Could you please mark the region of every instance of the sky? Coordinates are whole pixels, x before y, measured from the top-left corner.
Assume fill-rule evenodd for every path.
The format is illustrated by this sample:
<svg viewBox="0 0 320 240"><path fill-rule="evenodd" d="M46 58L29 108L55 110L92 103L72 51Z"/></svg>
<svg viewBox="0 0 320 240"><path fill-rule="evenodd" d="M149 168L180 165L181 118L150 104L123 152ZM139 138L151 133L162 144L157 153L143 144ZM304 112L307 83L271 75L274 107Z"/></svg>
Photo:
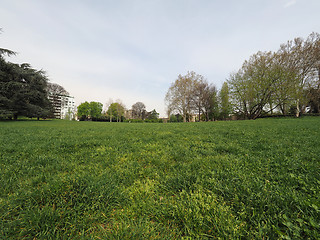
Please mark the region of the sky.
<svg viewBox="0 0 320 240"><path fill-rule="evenodd" d="M46 71L50 82L63 86L75 99L77 105L87 101L98 101L105 105L111 100L120 99L129 110L135 102L144 102L148 111L155 109L160 113L160 117L166 117L165 96L170 86L177 78L179 74L184 75L189 71L194 71L204 77L219 89L233 71L237 71L250 56L259 51L276 51L281 44L298 37L306 38L312 32L320 32L320 0L314 0L154 0L27 0L0 0L0 27L2 31L0 35L0 47L16 51L18 55L6 59L15 63L30 63L34 68Z"/></svg>

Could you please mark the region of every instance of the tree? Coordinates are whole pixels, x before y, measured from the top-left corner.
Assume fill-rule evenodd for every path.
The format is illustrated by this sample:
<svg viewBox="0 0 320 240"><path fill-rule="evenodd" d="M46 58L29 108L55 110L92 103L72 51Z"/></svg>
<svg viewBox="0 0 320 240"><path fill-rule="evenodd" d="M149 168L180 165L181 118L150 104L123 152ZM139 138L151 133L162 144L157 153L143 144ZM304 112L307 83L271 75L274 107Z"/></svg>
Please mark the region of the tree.
<svg viewBox="0 0 320 240"><path fill-rule="evenodd" d="M77 108L77 115L80 120L87 120L89 118L90 114L90 106L89 102L86 101L86 102L80 104Z"/></svg>
<svg viewBox="0 0 320 240"><path fill-rule="evenodd" d="M143 120L145 116L144 115L146 114L144 114L146 110L146 107L144 103L140 102L136 102L136 103L132 105L132 117L135 118L141 119Z"/></svg>
<svg viewBox="0 0 320 240"><path fill-rule="evenodd" d="M192 96L191 98L192 102L192 109L196 112L198 113L198 120L199 122L201 118L201 114L205 113L204 107L205 105L205 101L208 100L208 91L209 85L207 81L205 80L203 76L199 75L199 76L194 82Z"/></svg>
<svg viewBox="0 0 320 240"><path fill-rule="evenodd" d="M63 87L58 84L54 83L47 83L47 88L48 96L52 106L52 111L51 116L52 118L56 117L60 117L61 113L62 103L63 103L63 99L69 95L69 94ZM69 119L72 114L72 110L71 109L67 110L71 112L68 116Z"/></svg>
<svg viewBox="0 0 320 240"><path fill-rule="evenodd" d="M101 117L102 112L103 104L99 102L95 102L93 101L89 103L90 111L90 117L93 118L97 118Z"/></svg>
<svg viewBox="0 0 320 240"><path fill-rule="evenodd" d="M113 102L113 99L111 98L110 97L107 103L106 102L106 106L107 110L106 113L109 117L110 122L112 122L112 114L113 116L112 112L112 108L110 108L110 106Z"/></svg>
<svg viewBox="0 0 320 240"><path fill-rule="evenodd" d="M158 114L154 108L150 113L148 117L149 120L157 120L159 117L159 112Z"/></svg>
<svg viewBox="0 0 320 240"><path fill-rule="evenodd" d="M101 115L103 104L99 102L93 102L95 101L90 102L90 103L86 101L87 102L81 103L78 107L77 116L82 120L86 120L90 119L97 118L101 117Z"/></svg>
<svg viewBox="0 0 320 240"><path fill-rule="evenodd" d="M177 118L176 115L172 114L171 114L169 118L169 121L172 122L177 122Z"/></svg>
<svg viewBox="0 0 320 240"><path fill-rule="evenodd" d="M320 74L320 35L317 33L311 33L305 41L301 38L296 38L292 41L288 41L286 44L282 44L278 52L278 54L282 57L283 61L283 66L287 68L290 73L294 74L293 82L291 81L292 86L291 87L292 91L290 92L292 97L296 102L296 113L298 117L301 111L302 112L308 101L304 96L305 90L315 83L315 82L319 82Z"/></svg>
<svg viewBox="0 0 320 240"><path fill-rule="evenodd" d="M121 102L117 101L119 102L115 102L111 104L110 105L107 112L113 114L109 116L112 118L115 118L117 122L122 121L124 116L125 107L124 106Z"/></svg>
<svg viewBox="0 0 320 240"><path fill-rule="evenodd" d="M165 100L167 104L168 116L172 113L178 113L182 115L185 123L188 117L192 112L194 105L194 86L196 82L200 81L204 77L192 71L186 74L185 76L179 75L177 80L173 83L171 85L166 95Z"/></svg>
<svg viewBox="0 0 320 240"><path fill-rule="evenodd" d="M231 74L227 82L229 83L233 105L238 113L249 119L255 119L261 115L265 109L266 105L271 101L277 89L281 83L281 80L283 76L283 69L276 54L271 52L259 52L251 56L248 61L245 61L242 67L237 73ZM267 110L271 112L271 109Z"/></svg>
<svg viewBox="0 0 320 240"><path fill-rule="evenodd" d="M224 82L219 93L220 110L219 117L224 120L228 118L230 113L231 113L232 109L231 110L231 105L229 99L229 90L228 83L226 82Z"/></svg>
<svg viewBox="0 0 320 240"><path fill-rule="evenodd" d="M310 108L309 111L311 113L320 113L320 88L316 87L318 88L309 87L311 88L307 89L305 94L308 100L308 104Z"/></svg>
<svg viewBox="0 0 320 240"><path fill-rule="evenodd" d="M215 86L211 84L206 88L206 89L204 97L203 105L205 120L207 121L211 120L215 120L218 116L219 112L218 105L217 91Z"/></svg>
<svg viewBox="0 0 320 240"><path fill-rule="evenodd" d="M45 72L36 70L31 68L30 64L14 64L6 61L0 55L0 113L3 117L7 117L16 119L20 116L35 117L39 118L48 116L50 109L50 103L47 97L47 93L46 88L48 80L45 74Z"/></svg>
<svg viewBox="0 0 320 240"><path fill-rule="evenodd" d="M25 63L20 65L9 62L4 59L4 55L10 56L17 54L9 49L0 48L0 117L11 118L17 119L18 116L37 117L38 119L41 117L46 117L50 111L50 103L47 97L47 93L46 88L48 79L44 71L39 71L35 69L31 68L30 64Z"/></svg>
<svg viewBox="0 0 320 240"><path fill-rule="evenodd" d="M56 95L69 95L69 91L68 93L61 85L54 83L47 83L47 91L49 94Z"/></svg>

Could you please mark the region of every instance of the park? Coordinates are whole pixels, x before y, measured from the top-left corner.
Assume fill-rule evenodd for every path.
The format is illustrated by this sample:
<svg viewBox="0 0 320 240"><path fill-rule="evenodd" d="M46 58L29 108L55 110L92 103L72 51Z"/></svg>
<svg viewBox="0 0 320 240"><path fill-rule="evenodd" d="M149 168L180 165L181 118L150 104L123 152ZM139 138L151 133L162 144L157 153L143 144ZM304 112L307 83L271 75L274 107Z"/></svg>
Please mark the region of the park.
<svg viewBox="0 0 320 240"><path fill-rule="evenodd" d="M298 118L275 118L239 121L225 121L190 123L129 123L83 122L59 120L28 120L0 122L0 135L1 170L0 181L0 236L9 239L105 239L169 239L206 238L229 239L271 239L290 238L319 239L319 195L320 117L302 117Z"/></svg>

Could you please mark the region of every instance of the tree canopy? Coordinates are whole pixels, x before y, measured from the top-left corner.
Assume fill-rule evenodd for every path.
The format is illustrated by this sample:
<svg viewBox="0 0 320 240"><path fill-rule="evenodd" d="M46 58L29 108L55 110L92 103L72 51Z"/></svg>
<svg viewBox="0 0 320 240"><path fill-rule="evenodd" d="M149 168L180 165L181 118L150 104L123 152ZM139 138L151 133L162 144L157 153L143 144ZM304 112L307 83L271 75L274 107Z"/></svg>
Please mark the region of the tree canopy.
<svg viewBox="0 0 320 240"><path fill-rule="evenodd" d="M77 111L77 115L80 120L87 120L101 117L103 104L99 102L93 102L95 101L90 102L90 103L86 101L78 106Z"/></svg>
<svg viewBox="0 0 320 240"><path fill-rule="evenodd" d="M29 64L21 64L21 65L8 62L0 55L0 116L17 119L18 116L35 117L39 118L48 116L48 115L51 110L51 106L47 96L46 86L47 86L48 79L43 71L34 70Z"/></svg>
<svg viewBox="0 0 320 240"><path fill-rule="evenodd" d="M165 100L167 105L168 115L169 117L172 113L179 114L183 117L183 122L189 121L191 114L198 114L198 119L200 122L201 115L205 115L205 120L213 119L215 114L214 113L217 105L217 101L216 96L217 94L215 86L209 84L205 78L201 75L192 71L183 76L179 75L175 82L171 85L166 95Z"/></svg>
<svg viewBox="0 0 320 240"><path fill-rule="evenodd" d="M154 108L149 114L148 116L148 120L157 120L159 117L159 112L158 114Z"/></svg>
<svg viewBox="0 0 320 240"><path fill-rule="evenodd" d="M125 108L123 104L119 101L117 102L111 103L108 108L107 112L111 120L113 117L118 122L122 121L124 116Z"/></svg>
<svg viewBox="0 0 320 240"><path fill-rule="evenodd" d="M33 69L28 63L20 64L15 64L5 60L4 55L10 56L16 53L12 51L4 48L0 48L0 118L13 118L17 120L18 116L35 117L39 118L48 116L51 110L51 106L47 96L46 86L47 88L48 79L44 71Z"/></svg>
<svg viewBox="0 0 320 240"><path fill-rule="evenodd" d="M281 45L277 52L259 52L251 56L249 60L245 61L240 70L230 75L228 82L230 88L231 98L235 112L244 117L250 119L255 119L263 113L267 113L271 112L275 109L279 109L284 115L292 105L296 105L296 111L297 117L306 107L308 100L306 90L319 88L320 64L320 35L312 32L306 40L298 38ZM309 91L310 92L316 93L318 91Z"/></svg>

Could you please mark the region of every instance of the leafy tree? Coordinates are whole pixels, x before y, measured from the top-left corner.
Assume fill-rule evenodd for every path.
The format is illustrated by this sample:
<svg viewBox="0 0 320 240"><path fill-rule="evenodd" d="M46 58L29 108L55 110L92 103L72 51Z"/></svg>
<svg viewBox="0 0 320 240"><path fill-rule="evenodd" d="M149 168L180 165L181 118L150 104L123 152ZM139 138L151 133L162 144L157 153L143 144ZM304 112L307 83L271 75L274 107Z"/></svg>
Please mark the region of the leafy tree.
<svg viewBox="0 0 320 240"><path fill-rule="evenodd" d="M285 75L282 67L276 54L271 52L259 52L251 56L249 60L245 61L241 69L236 73L231 75L227 82L228 82L231 91L232 101L237 112L249 119L255 119L262 114L266 106L272 99L281 82L282 79Z"/></svg>
<svg viewBox="0 0 320 240"><path fill-rule="evenodd" d="M230 102L229 97L229 90L228 83L226 82L224 82L219 93L220 110L219 117L224 120L229 117L229 115L232 111Z"/></svg>
<svg viewBox="0 0 320 240"><path fill-rule="evenodd" d="M97 118L101 117L102 109L103 106L102 103L98 102L93 102L95 101L90 102L90 103L86 101L78 106L78 110L77 115L80 119L85 120L91 119L93 118Z"/></svg>
<svg viewBox="0 0 320 240"><path fill-rule="evenodd" d="M39 71L31 68L30 64L16 64L6 61L4 57L5 55L9 56L17 54L9 49L0 48L0 117L4 117L17 119L18 116L37 117L38 119L41 117L46 117L49 113L51 108L47 95L46 87L48 82L48 79L44 71Z"/></svg>
<svg viewBox="0 0 320 240"><path fill-rule="evenodd" d="M172 114L171 113L169 120L170 118L170 122L177 122L177 118L176 115Z"/></svg>
<svg viewBox="0 0 320 240"><path fill-rule="evenodd" d="M106 114L107 115L109 116L109 121L112 122L112 114L113 116L112 112L112 108L110 108L111 104L113 103L113 99L111 98L109 98L108 102L106 104L107 109Z"/></svg>
<svg viewBox="0 0 320 240"><path fill-rule="evenodd" d="M144 103L140 102L136 102L136 103L132 105L132 117L135 118L141 119L143 120L145 116L146 107Z"/></svg>
<svg viewBox="0 0 320 240"><path fill-rule="evenodd" d="M125 108L123 104L119 102L115 102L111 104L110 105L107 112L112 114L110 116L111 118L115 118L117 122L121 121L123 120Z"/></svg>
<svg viewBox="0 0 320 240"><path fill-rule="evenodd" d="M159 112L158 114L154 108L150 113L148 117L149 120L157 120L159 117Z"/></svg>
<svg viewBox="0 0 320 240"><path fill-rule="evenodd" d="M204 103L204 113L205 119L206 121L213 120L217 119L219 114L219 108L218 104L217 91L215 86L213 85L209 85L207 89L206 95Z"/></svg>
<svg viewBox="0 0 320 240"><path fill-rule="evenodd" d="M173 115L175 114L171 114L169 120L170 118L170 122L183 122L183 117L179 114Z"/></svg>
<svg viewBox="0 0 320 240"><path fill-rule="evenodd" d="M320 35L317 33L311 33L306 40L300 38L296 38L292 41L288 41L286 44L282 44L278 52L278 54L282 57L283 61L282 66L287 68L295 77L290 80L294 80L291 84L291 91L290 91L292 98L294 98L296 102L296 115L299 116L300 112L302 112L308 101L305 97L305 90L315 83L319 81L320 75Z"/></svg>
<svg viewBox="0 0 320 240"><path fill-rule="evenodd" d="M90 114L91 118L97 118L101 117L102 113L103 104L99 102L92 102L94 101L90 102Z"/></svg>
<svg viewBox="0 0 320 240"><path fill-rule="evenodd" d="M0 113L3 117L7 117L16 119L20 116L35 117L39 118L48 116L51 108L50 103L47 97L47 93L46 88L48 80L44 72L33 69L29 64L15 64L8 62L2 57L0 55Z"/></svg>
<svg viewBox="0 0 320 240"><path fill-rule="evenodd" d="M237 72L230 75L228 82L230 89L231 99L236 111L247 118L254 119L258 117L264 112L271 112L275 109L279 109L284 115L288 110L290 106L291 112L295 112L297 117L305 109L308 104L314 104L314 101L310 101L310 94L306 94L308 89L315 88L314 85L319 85L320 73L320 35L317 33L311 33L306 40L300 38L296 38L292 41L288 41L286 44L282 44L277 52L259 52L250 57L249 61L245 61L241 69ZM297 109L294 111L292 107L295 103Z"/></svg>
<svg viewBox="0 0 320 240"><path fill-rule="evenodd" d="M77 108L77 115L80 120L85 120L89 118L91 109L90 108L90 103L86 101L86 102L80 104Z"/></svg>
<svg viewBox="0 0 320 240"><path fill-rule="evenodd" d="M311 87L305 91L307 92L305 93L308 100L308 104L310 108L309 112L312 113L320 113L320 88L319 86L317 87Z"/></svg>

